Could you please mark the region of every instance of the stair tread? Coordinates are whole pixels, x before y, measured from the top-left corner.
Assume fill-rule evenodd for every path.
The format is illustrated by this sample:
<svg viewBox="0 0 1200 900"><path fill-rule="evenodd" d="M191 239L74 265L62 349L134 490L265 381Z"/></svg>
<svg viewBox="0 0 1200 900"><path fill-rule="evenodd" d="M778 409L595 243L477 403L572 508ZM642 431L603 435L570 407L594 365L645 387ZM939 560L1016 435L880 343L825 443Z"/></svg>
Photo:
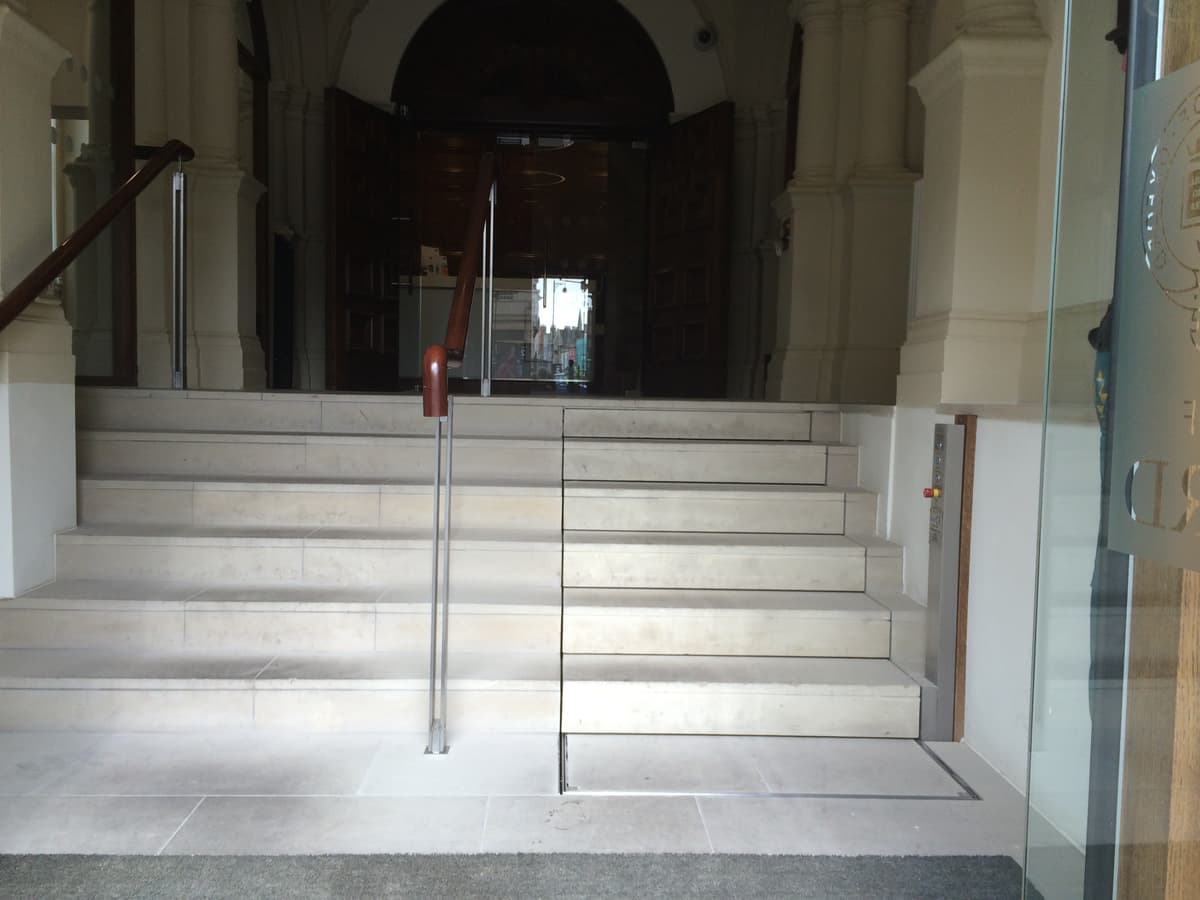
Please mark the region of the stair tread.
<svg viewBox="0 0 1200 900"><path fill-rule="evenodd" d="M376 548L417 543L428 545L431 539L429 528L404 529L371 527L351 528L331 526L291 528L273 527L173 525L91 524L60 533L57 539L62 543L85 544L105 543L120 544L135 543L147 545L219 545L234 541L243 546L289 545L298 542L316 546L323 544L352 544L361 548ZM491 546L511 547L515 543L528 550L554 550L560 547L558 540L548 540L544 531L516 531L509 529L456 529L454 537L455 549L484 548Z"/></svg>
<svg viewBox="0 0 1200 900"><path fill-rule="evenodd" d="M78 432L79 439L124 441L293 444L300 443L324 444L360 443L365 445L398 442L419 446L432 446L433 435L365 433L259 431L202 429L196 430L173 429L168 430L120 429L83 429ZM501 443L508 447L519 449L523 447L544 447L549 444L558 445L560 438L543 438L471 435L454 437L455 443L489 445Z"/></svg>
<svg viewBox="0 0 1200 900"><path fill-rule="evenodd" d="M563 682L596 682L653 684L657 687L669 685L692 689L715 685L801 693L864 693L906 697L919 695L919 686L890 661L877 659L674 656L596 654L592 655L565 655L563 661Z"/></svg>
<svg viewBox="0 0 1200 900"><path fill-rule="evenodd" d="M256 475L252 477L227 476L87 474L78 477L80 485L96 485L115 488L202 490L258 491L283 490L310 491L376 491L406 493L432 492L431 479L368 478L343 476L317 477ZM493 491L506 493L533 492L556 495L560 490L557 481L539 481L498 478L494 479L464 478L455 477L453 489L474 492Z"/></svg>
<svg viewBox="0 0 1200 900"><path fill-rule="evenodd" d="M651 589L592 588L565 588L563 594L564 609L569 612L575 610L591 614L603 613L622 616L631 614L660 612L671 615L735 615L771 612L798 614L808 617L833 618L845 617L890 619L890 612L869 595L861 592Z"/></svg>
<svg viewBox="0 0 1200 900"><path fill-rule="evenodd" d="M706 548L711 552L714 548L744 549L757 553L782 554L822 554L863 555L865 547L859 539L837 535L772 533L665 532L582 531L564 531L563 538L565 549L605 546L620 547L623 552L655 552L688 550L700 547Z"/></svg>
<svg viewBox="0 0 1200 900"><path fill-rule="evenodd" d="M147 653L89 650L19 650L0 650L0 688L87 686L100 682L106 686L187 688L191 687L277 689L321 687L367 689L428 687L428 653L412 652L299 654L179 652L171 653ZM486 653L456 653L450 661L450 683L493 682L524 682L541 690L543 685L558 686L559 666L557 654L499 651Z"/></svg>
<svg viewBox="0 0 1200 900"><path fill-rule="evenodd" d="M699 448L715 450L725 450L736 453L759 448L773 451L786 447L794 447L799 450L823 452L828 449L849 446L836 442L810 441L759 438L743 439L718 438L616 437L565 436L563 440L567 451L578 448L598 448L627 449L632 445L676 449L684 445L693 450Z"/></svg>
<svg viewBox="0 0 1200 900"><path fill-rule="evenodd" d="M303 585L226 585L196 582L136 581L65 579L39 587L12 601L0 601L0 609L145 611L150 610L215 610L235 608L306 612L373 610L396 613L429 610L429 589L427 585L388 589L379 587L356 588ZM540 612L561 607L559 591L497 586L459 578L452 583L454 612L486 613L492 611L508 613Z"/></svg>
<svg viewBox="0 0 1200 900"><path fill-rule="evenodd" d="M743 495L752 498L758 498L780 494L825 497L832 501L837 500L848 494L866 494L870 492L860 489L821 485L721 482L649 481L595 481L574 479L564 481L564 493L568 496L588 496L619 491L622 499L629 499L631 495L655 496L661 494L680 495L695 494L707 497L714 495L735 498Z"/></svg>

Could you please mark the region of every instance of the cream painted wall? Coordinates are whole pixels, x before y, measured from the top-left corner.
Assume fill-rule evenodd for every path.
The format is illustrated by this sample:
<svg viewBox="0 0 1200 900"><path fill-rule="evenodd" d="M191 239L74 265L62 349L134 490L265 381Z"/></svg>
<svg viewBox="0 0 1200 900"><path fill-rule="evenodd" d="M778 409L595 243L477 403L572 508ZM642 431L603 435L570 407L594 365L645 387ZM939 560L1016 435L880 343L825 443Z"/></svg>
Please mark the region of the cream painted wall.
<svg viewBox="0 0 1200 900"><path fill-rule="evenodd" d="M88 83L93 66L89 47L88 18L89 0L31 0L26 4L30 18L68 52L68 61L59 70L53 81L52 96L54 105L87 107L88 103Z"/></svg>

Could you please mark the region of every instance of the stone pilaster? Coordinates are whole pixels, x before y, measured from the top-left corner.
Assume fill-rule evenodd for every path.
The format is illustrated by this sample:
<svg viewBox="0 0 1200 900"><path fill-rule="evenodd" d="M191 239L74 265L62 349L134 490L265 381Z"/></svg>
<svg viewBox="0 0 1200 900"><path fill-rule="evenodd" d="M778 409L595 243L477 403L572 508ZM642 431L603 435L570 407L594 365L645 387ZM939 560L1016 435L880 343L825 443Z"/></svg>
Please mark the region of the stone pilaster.
<svg viewBox="0 0 1200 900"><path fill-rule="evenodd" d="M192 140L198 159L188 167L191 213L189 227L190 319L196 350L188 355L196 368L188 384L202 389L259 389L265 382L265 359L255 329L256 300L252 273L256 254L254 217L244 212L248 196L259 197L262 188L240 167L238 155L239 75L235 16L236 0L192 0L190 27L192 70Z"/></svg>
<svg viewBox="0 0 1200 900"><path fill-rule="evenodd" d="M964 7L964 30L912 80L925 106L925 170L917 241L914 315L902 354L897 400L903 405L922 406L956 403L1016 403L1020 395L1022 348L1034 292L1034 258L1040 166L1041 113L1048 41L1028 26L1031 4L973 2Z"/></svg>
<svg viewBox="0 0 1200 900"><path fill-rule="evenodd" d="M302 285L303 303L297 307L297 336L301 343L298 356L302 381L297 386L311 390L324 390L326 383L326 244L324 206L325 200L325 107L323 93L313 92L308 95L302 122L304 233L297 255L297 284Z"/></svg>
<svg viewBox="0 0 1200 900"><path fill-rule="evenodd" d="M74 361L71 351L71 331L56 297L49 296L37 301L0 335L0 596L12 597L54 576L54 533L75 525L75 484ZM51 147L48 135L53 76L68 53L27 20L14 4L0 2L0 191L0 296L9 293L52 250Z"/></svg>
<svg viewBox="0 0 1200 900"><path fill-rule="evenodd" d="M789 238L781 254L775 341L768 374L767 397L802 401L826 399L831 391L833 368L827 338L841 288L840 260L845 209L835 177L838 143L838 102L841 91L840 22L837 3L832 0L795 0L791 9L804 31L795 173L785 192L772 204Z"/></svg>
<svg viewBox="0 0 1200 900"><path fill-rule="evenodd" d="M171 238L170 175L165 173L144 191L137 204L136 225L137 232L138 382L139 386L164 388L171 386L171 283ZM135 43L135 71L140 74L135 93L136 142L151 146L160 145L173 136L185 139L186 135L168 133L168 81L162 70L168 53L164 6L161 0L135 0L137 39Z"/></svg>

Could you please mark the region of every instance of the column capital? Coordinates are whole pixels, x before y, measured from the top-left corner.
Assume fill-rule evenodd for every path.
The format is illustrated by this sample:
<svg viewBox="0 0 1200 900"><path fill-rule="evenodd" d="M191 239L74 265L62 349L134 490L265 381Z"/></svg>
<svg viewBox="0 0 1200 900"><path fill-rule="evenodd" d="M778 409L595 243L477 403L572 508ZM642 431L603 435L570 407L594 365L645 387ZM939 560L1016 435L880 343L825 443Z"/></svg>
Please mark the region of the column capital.
<svg viewBox="0 0 1200 900"><path fill-rule="evenodd" d="M964 0L960 29L969 33L1042 33L1034 0Z"/></svg>
<svg viewBox="0 0 1200 900"><path fill-rule="evenodd" d="M835 0L792 0L790 11L791 17L800 23L806 31L833 31L837 26L840 4Z"/></svg>
<svg viewBox="0 0 1200 900"><path fill-rule="evenodd" d="M909 0L866 0L866 15L869 20L875 20L889 18L894 18L908 20L910 4Z"/></svg>

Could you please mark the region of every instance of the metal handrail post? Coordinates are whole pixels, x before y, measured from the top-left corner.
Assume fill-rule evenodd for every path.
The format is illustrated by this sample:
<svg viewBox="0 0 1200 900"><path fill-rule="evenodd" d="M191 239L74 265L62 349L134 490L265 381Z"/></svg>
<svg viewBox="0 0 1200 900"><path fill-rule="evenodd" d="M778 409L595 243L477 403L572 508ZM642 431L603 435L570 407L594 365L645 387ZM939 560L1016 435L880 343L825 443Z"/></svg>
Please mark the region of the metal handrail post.
<svg viewBox="0 0 1200 900"><path fill-rule="evenodd" d="M432 553L430 657L429 694L429 731L426 754L439 754L444 752L444 730L437 714L436 701L438 638L439 546L439 515L441 488L441 455L443 418L435 419L435 452L433 505Z"/></svg>
<svg viewBox="0 0 1200 900"><path fill-rule="evenodd" d="M442 611L441 622L440 689L441 693L440 714L442 743L440 752L445 753L450 750L447 743L448 703L448 642L450 599L450 573L453 464L454 399L451 395L448 399L446 437L446 461L444 531L444 543L442 553Z"/></svg>
<svg viewBox="0 0 1200 900"><path fill-rule="evenodd" d="M187 282L187 179L181 158L178 170L173 174L172 191L172 321L173 346L172 351L172 388L184 391L187 387Z"/></svg>
<svg viewBox="0 0 1200 900"><path fill-rule="evenodd" d="M497 192L497 185L494 181L489 194L487 219L483 237L483 262L484 274L481 292L482 296L484 317L483 324L483 379L481 385L481 397L491 397L491 371L493 350L494 274L495 215Z"/></svg>

